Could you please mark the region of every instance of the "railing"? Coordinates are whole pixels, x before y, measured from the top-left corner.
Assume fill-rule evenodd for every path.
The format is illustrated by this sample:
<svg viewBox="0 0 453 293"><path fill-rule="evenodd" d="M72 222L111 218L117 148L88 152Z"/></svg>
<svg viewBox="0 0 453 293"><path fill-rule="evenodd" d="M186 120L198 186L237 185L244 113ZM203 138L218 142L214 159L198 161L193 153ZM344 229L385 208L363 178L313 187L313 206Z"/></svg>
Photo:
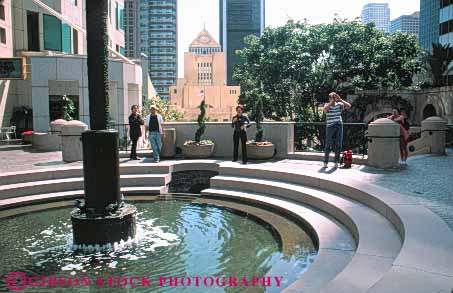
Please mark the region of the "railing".
<svg viewBox="0 0 453 293"><path fill-rule="evenodd" d="M295 125L294 137L295 145L295 151L316 152L322 152L324 151L326 131L326 122L297 122ZM368 123L343 123L343 150L352 150L354 154L367 155L367 145L366 132L368 128Z"/></svg>
<svg viewBox="0 0 453 293"><path fill-rule="evenodd" d="M120 151L129 151L131 148L132 143L129 136L129 125L127 124L110 124L109 127L118 131L119 135L119 147ZM149 149L149 144L148 140L145 139L145 128L146 127L142 126L142 135L139 139L137 143L137 150L144 150Z"/></svg>

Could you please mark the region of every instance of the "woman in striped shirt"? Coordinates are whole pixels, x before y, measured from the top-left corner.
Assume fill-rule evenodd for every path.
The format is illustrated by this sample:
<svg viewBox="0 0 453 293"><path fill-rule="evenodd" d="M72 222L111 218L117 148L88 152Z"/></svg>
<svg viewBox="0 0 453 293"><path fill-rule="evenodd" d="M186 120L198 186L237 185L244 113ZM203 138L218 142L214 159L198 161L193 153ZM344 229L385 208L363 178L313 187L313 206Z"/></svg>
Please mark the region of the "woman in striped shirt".
<svg viewBox="0 0 453 293"><path fill-rule="evenodd" d="M342 149L343 141L343 132L342 111L350 108L351 104L345 101L337 94L337 93L333 92L329 94L329 102L324 105L324 110L326 114L326 134L325 149L324 168L326 168L329 160L329 156L333 145L335 146L335 167L337 169L340 158L340 154Z"/></svg>

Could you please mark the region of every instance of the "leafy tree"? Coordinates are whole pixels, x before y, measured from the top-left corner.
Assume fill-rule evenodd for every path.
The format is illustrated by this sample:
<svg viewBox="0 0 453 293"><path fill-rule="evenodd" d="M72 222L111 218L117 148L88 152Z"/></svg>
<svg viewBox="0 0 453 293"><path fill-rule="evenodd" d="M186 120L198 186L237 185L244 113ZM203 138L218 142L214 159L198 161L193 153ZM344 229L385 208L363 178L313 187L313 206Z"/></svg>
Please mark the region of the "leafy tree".
<svg viewBox="0 0 453 293"><path fill-rule="evenodd" d="M71 121L73 120L73 117L76 111L76 108L73 100L69 98L65 95L63 95L62 98L62 117L64 120Z"/></svg>
<svg viewBox="0 0 453 293"><path fill-rule="evenodd" d="M142 110L142 114L145 118L149 113L150 107L151 105L155 105L162 116L164 120L168 122L181 120L184 116L183 113L171 108L169 101L158 98L151 98L153 99L146 100L143 104Z"/></svg>
<svg viewBox="0 0 453 293"><path fill-rule="evenodd" d="M256 94L251 94L256 88L263 92L263 111L266 118L277 120L287 119L291 120L308 119L317 121L323 119L318 110L318 105L326 100L330 91L338 91L342 96L360 90L386 88L396 89L411 86L412 76L421 69L421 63L417 57L419 53L417 42L415 37L400 33L388 36L378 30L371 24L365 25L357 21L335 19L333 23L327 24L310 25L305 22L288 21L286 25L276 28L267 28L260 38L253 36L247 37L245 41L246 47L238 52L244 62L235 68L234 78L241 86L240 103L245 105L247 110L253 107Z"/></svg>

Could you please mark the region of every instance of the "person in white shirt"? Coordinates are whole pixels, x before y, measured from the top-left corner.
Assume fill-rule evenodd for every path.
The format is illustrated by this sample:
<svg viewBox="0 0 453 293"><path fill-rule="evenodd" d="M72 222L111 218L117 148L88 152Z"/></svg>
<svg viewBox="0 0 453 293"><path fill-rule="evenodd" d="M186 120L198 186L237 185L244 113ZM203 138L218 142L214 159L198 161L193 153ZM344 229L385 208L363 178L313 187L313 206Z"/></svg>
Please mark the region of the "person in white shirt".
<svg viewBox="0 0 453 293"><path fill-rule="evenodd" d="M162 138L164 134L162 126L163 120L162 116L157 112L157 108L154 104L150 108L150 114L146 117L145 122L145 127L148 134L147 137L149 139L152 151L153 151L153 158L156 163L160 162L160 155L162 147Z"/></svg>

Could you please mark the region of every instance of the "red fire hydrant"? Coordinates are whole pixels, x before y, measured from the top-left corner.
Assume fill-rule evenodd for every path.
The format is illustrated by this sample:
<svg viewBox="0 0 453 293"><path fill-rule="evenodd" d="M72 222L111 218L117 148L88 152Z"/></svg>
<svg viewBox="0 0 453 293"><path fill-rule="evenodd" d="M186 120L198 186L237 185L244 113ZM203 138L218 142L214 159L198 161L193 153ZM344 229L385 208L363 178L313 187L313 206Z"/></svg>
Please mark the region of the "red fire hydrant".
<svg viewBox="0 0 453 293"><path fill-rule="evenodd" d="M352 166L352 150L348 150L343 152L343 168L351 168Z"/></svg>

